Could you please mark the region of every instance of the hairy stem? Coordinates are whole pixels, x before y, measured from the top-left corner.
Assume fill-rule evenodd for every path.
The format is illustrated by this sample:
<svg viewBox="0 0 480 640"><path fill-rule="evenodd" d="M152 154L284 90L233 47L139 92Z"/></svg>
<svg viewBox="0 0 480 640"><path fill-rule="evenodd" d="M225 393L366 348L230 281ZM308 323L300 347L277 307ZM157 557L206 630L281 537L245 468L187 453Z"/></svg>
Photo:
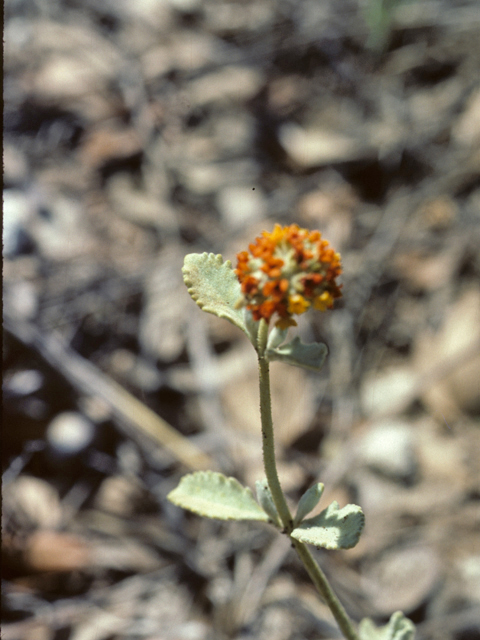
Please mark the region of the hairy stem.
<svg viewBox="0 0 480 640"><path fill-rule="evenodd" d="M262 318L259 329L257 348L259 364L260 396L260 406L264 468L269 488L276 508L286 533L290 535L293 528L292 517L279 481L276 464L274 445L274 438L271 402L269 364L265 355L268 333L268 325ZM346 640L359 640L356 630L344 608L333 591L325 575L313 557L307 546L303 543L291 538L292 543L315 586L317 590L332 612Z"/></svg>
<svg viewBox="0 0 480 640"><path fill-rule="evenodd" d="M273 500L281 521L286 532L290 533L293 528L292 517L284 496L279 480L276 465L274 447L274 440L270 398L269 369L268 361L264 358L260 356L259 361L260 383L260 398L262 429L263 457L265 472L268 484Z"/></svg>
<svg viewBox="0 0 480 640"><path fill-rule="evenodd" d="M325 575L317 563L307 546L301 542L291 538L293 545L296 550L317 590L323 598L336 620L345 638L349 640L360 640L353 623L331 587Z"/></svg>

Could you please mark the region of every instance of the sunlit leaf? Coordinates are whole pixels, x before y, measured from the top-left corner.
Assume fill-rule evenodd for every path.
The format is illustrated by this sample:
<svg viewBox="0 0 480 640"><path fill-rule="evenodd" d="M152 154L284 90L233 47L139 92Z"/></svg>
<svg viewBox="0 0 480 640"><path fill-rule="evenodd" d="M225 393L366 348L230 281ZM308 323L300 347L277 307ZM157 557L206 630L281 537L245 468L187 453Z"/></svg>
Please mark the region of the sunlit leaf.
<svg viewBox="0 0 480 640"><path fill-rule="evenodd" d="M202 516L223 520L249 520L268 521L269 517L258 504L255 500L251 490L242 486L235 478L228 478L220 473L209 471L200 471L184 476L177 487L166 496L174 504Z"/></svg>
<svg viewBox="0 0 480 640"><path fill-rule="evenodd" d="M202 310L228 320L243 331L248 333L246 330L243 310L235 307L241 296L240 284L234 272L230 261L223 261L222 255L204 254L189 254L185 257L182 271L184 281L191 296Z"/></svg>
<svg viewBox="0 0 480 640"><path fill-rule="evenodd" d="M405 617L401 611L396 611L391 617L387 625L378 628L371 619L366 618L361 621L359 627L359 632L360 640L413 640L415 636L415 626L412 621Z"/></svg>
<svg viewBox="0 0 480 640"><path fill-rule="evenodd" d="M271 520L277 527L281 528L281 522L276 508L266 479L255 482L256 488L257 498L264 511L268 514Z"/></svg>
<svg viewBox="0 0 480 640"><path fill-rule="evenodd" d="M294 522L295 526L302 522L306 515L312 511L317 505L323 493L324 489L323 483L317 483L311 487L304 493L299 502Z"/></svg>
<svg viewBox="0 0 480 640"><path fill-rule="evenodd" d="M359 506L350 504L340 509L338 504L335 500L323 511L319 515L305 520L291 532L292 537L302 542L332 550L352 548L356 545L363 529L365 520L363 512Z"/></svg>
<svg viewBox="0 0 480 640"><path fill-rule="evenodd" d="M280 361L292 365L319 372L323 365L328 352L326 345L322 343L303 344L298 336L286 344L272 348L267 349L267 356L270 361Z"/></svg>

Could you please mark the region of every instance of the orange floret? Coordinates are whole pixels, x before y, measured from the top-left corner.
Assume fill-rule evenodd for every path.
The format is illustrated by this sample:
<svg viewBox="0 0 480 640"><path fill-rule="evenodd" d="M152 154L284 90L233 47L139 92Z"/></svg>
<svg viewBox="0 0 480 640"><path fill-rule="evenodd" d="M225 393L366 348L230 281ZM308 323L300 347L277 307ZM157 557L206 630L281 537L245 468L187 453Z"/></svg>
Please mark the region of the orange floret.
<svg viewBox="0 0 480 640"><path fill-rule="evenodd" d="M249 251L242 251L237 256L237 267L235 272L240 282L243 296L238 305L251 310L254 320L258 321L263 318L268 322L276 313L279 318L275 324L282 329L297 324L291 316L302 314L312 306L316 309L323 311L333 306L334 299L341 297L340 285L335 281L342 271L340 254L336 253L322 237L320 231L303 229L295 224L283 227L276 223L272 232L265 231L249 245Z"/></svg>

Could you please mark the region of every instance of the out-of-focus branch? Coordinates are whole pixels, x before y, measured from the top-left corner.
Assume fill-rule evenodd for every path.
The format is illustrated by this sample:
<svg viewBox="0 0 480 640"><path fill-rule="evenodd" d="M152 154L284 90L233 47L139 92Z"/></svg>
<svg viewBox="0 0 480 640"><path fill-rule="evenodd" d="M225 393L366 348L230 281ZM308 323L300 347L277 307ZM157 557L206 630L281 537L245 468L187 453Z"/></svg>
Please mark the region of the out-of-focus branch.
<svg viewBox="0 0 480 640"><path fill-rule="evenodd" d="M191 470L198 470L215 467L213 460L148 407L101 371L93 364L76 353L53 334L45 335L30 323L9 315L8 310L4 308L4 328L24 344L38 352L48 363L58 371L77 389L82 393L99 398L109 406L113 416L126 435L138 441L141 446L145 446L145 439L140 436L147 436L148 440L166 449L172 456Z"/></svg>

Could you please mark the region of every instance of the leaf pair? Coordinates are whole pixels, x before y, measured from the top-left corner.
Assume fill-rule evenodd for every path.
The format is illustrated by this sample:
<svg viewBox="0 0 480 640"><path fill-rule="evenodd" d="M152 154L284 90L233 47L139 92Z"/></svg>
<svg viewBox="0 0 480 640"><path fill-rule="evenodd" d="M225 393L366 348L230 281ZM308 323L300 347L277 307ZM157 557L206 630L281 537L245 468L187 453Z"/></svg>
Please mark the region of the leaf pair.
<svg viewBox="0 0 480 640"><path fill-rule="evenodd" d="M168 499L174 504L202 516L223 520L245 520L270 521L279 527L280 522L265 482L257 483L257 491L263 508L256 502L250 489L242 486L237 480L212 471L202 471L183 476L178 487L168 494ZM295 521L296 526L290 535L299 541L332 550L350 548L356 545L364 525L364 515L359 506L349 504L340 510L338 503L334 502L318 515L300 522L299 512L306 514L316 506L323 490L323 485L316 485L308 491L300 502Z"/></svg>
<svg viewBox="0 0 480 640"><path fill-rule="evenodd" d="M183 278L191 296L202 310L229 321L243 331L255 347L259 323L253 320L249 311L238 308L238 302L241 298L241 288L230 261L223 261L222 255L204 254L190 254L185 257L183 270ZM288 343L282 344L286 337L287 331L272 329L266 354L269 361L279 361L318 372L322 367L328 352L326 345L321 343L305 344L297 337Z"/></svg>

